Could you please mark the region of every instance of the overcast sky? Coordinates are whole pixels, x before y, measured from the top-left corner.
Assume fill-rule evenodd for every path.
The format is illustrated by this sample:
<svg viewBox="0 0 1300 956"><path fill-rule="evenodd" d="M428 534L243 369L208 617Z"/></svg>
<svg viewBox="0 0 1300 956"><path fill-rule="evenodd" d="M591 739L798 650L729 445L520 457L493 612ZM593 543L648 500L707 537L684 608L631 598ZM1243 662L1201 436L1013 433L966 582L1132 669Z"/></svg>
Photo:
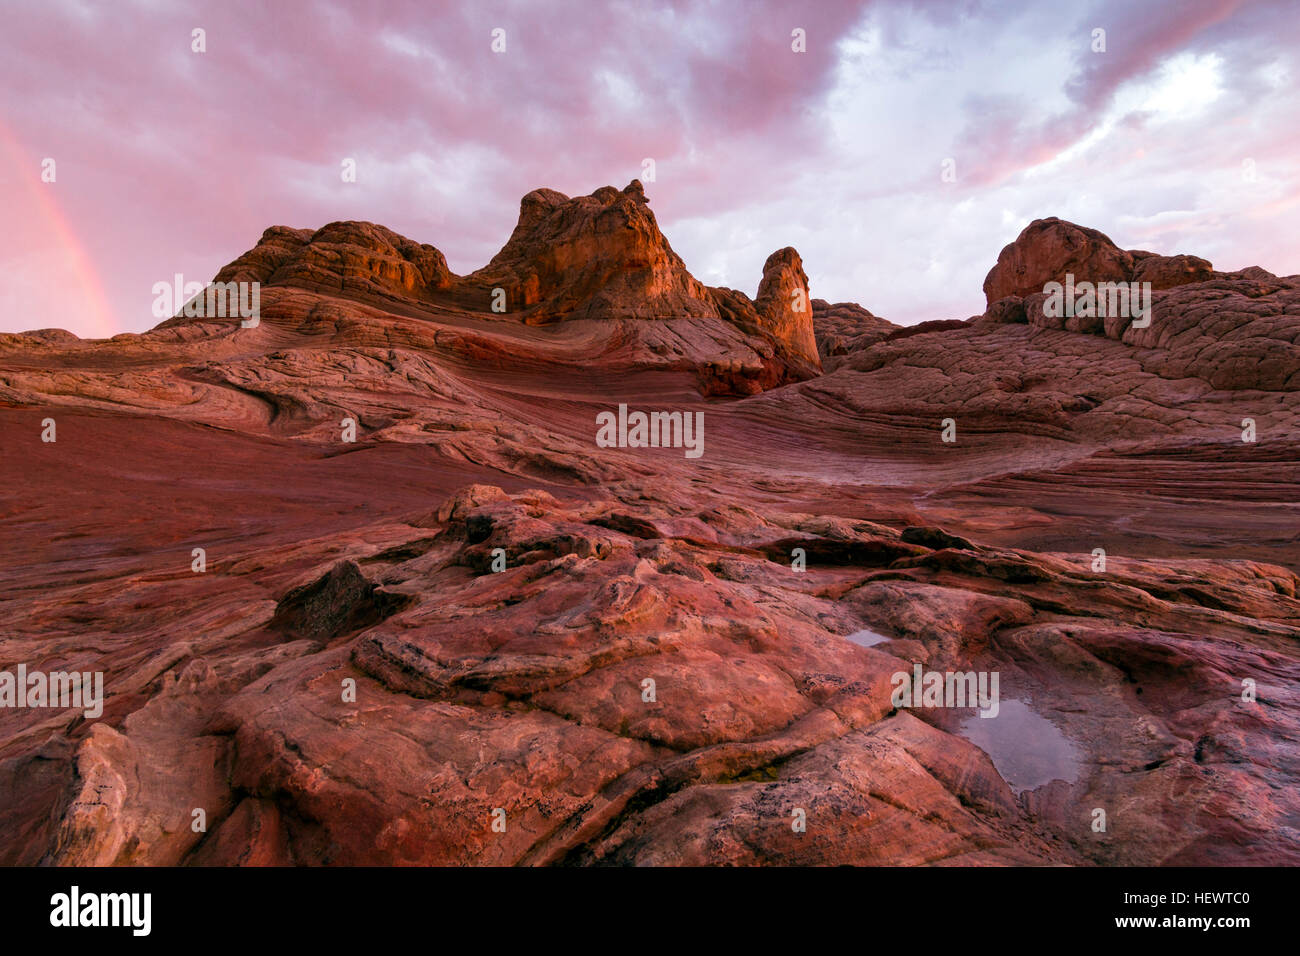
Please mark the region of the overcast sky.
<svg viewBox="0 0 1300 956"><path fill-rule="evenodd" d="M31 1L5 4L0 39L0 209L0 331L61 327L89 337L151 328L152 285L176 274L205 282L274 224L315 228L337 219L368 219L440 248L458 274L481 267L506 242L524 194L542 185L573 195L626 184L653 158L656 178L645 187L662 229L697 278L754 294L766 256L786 244L801 251L814 297L854 301L901 324L982 312L981 282L1001 249L1033 218L1054 215L1100 229L1126 248L1199 254L1225 270L1258 264L1280 274L1300 273L1300 19L1295 2L1189 2L691 3L226 3ZM342 182L341 163L355 158L357 182ZM205 30L206 53L192 52L193 29ZM806 53L791 50L794 29L806 31ZM54 159L55 182L41 181L45 159ZM1105 52L1093 52L1095 29L1105 29ZM491 50L496 28L504 30L505 52Z"/></svg>

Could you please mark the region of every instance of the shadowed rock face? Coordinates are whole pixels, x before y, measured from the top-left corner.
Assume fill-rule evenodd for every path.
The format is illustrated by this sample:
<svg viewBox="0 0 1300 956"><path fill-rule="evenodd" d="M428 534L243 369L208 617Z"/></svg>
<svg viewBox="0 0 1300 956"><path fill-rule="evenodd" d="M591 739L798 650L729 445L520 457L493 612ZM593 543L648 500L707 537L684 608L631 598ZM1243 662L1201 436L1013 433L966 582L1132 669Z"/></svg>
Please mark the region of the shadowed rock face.
<svg viewBox="0 0 1300 956"><path fill-rule="evenodd" d="M839 303L833 304L815 298L812 302L814 330L823 369L828 371L838 364L839 357L859 349L867 347L897 331L899 327L885 319L878 317L856 303Z"/></svg>
<svg viewBox="0 0 1300 956"><path fill-rule="evenodd" d="M984 290L988 304L1011 295L1024 296L1041 292L1045 283L1063 280L1067 272L1094 282L1128 281L1135 263L1132 254L1119 249L1108 237L1096 230L1078 226L1052 217L1033 222L1024 229L1016 241L1004 247L995 266L985 279Z"/></svg>
<svg viewBox="0 0 1300 956"><path fill-rule="evenodd" d="M1097 283L1149 282L1156 291L1210 279L1215 275L1209 262L1194 256L1182 255L1166 257L1143 251L1124 251L1099 231L1050 217L1031 222L1015 241L1003 248L994 267L985 279L983 287L988 305L1009 296L1024 297L1042 293L1045 283L1064 281L1068 273L1078 280Z"/></svg>
<svg viewBox="0 0 1300 956"><path fill-rule="evenodd" d="M1101 234L1048 219L1032 224L993 270L985 315L900 329L855 304L811 300L798 253L783 248L768 260L757 296L701 286L666 245L637 185L571 199L545 189L529 194L509 243L484 270L457 278L436 251L364 222L271 231L217 278L263 283L261 322L173 318L149 333L88 342L55 330L0 337L0 481L7 490L0 669L103 671L107 698L97 720L72 709L0 708L0 862L80 864L1152 864L1300 863L1300 691L1297 506L1300 279L1255 270L1205 275L1200 260L1118 251ZM1059 324L1042 313L1040 279L1083 265L1153 282L1153 323ZM619 406L704 415L704 453L596 445L596 415ZM999 674L1003 715L985 720L968 709L895 706L896 674L926 671ZM506 289L507 312L491 312L491 289ZM46 418L57 420L57 442L40 441ZM207 832L192 831L193 808L206 810Z"/></svg>
<svg viewBox="0 0 1300 956"><path fill-rule="evenodd" d="M407 598L384 592L366 579L354 562L343 560L318 580L294 589L279 601L270 625L294 636L330 639L370 627L402 607Z"/></svg>
<svg viewBox="0 0 1300 956"><path fill-rule="evenodd" d="M1194 256L1180 255L1169 257L1134 252L1135 264L1132 281L1139 282L1149 282L1154 290L1163 290L1186 284L1204 282L1214 277L1214 272L1209 261Z"/></svg>
<svg viewBox="0 0 1300 956"><path fill-rule="evenodd" d="M265 286L292 286L321 292L385 298L404 297L426 300L451 287L453 277L442 254L432 246L415 243L381 226L360 222L334 222L314 232L277 226L267 230L256 247L222 269L215 278L215 282L258 282Z"/></svg>

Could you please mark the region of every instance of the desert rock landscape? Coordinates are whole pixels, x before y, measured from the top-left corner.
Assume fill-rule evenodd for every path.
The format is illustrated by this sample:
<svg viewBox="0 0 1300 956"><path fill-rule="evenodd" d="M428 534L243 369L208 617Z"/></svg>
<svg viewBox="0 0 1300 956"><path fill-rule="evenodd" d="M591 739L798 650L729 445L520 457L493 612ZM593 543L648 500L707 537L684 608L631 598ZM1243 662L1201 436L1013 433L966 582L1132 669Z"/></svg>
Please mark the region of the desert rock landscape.
<svg viewBox="0 0 1300 956"><path fill-rule="evenodd" d="M0 669L103 671L107 698L98 720L70 710L0 709L0 863L61 865L1144 864L1300 864L1300 276L1218 271L1198 256L1121 249L1100 231L1051 218L1034 221L990 263L983 315L898 327L863 304L816 299L797 250L774 251L750 295L697 281L660 231L640 181L575 197L540 188L523 197L516 229L483 269L456 276L439 250L365 221L268 230L213 281L260 283L261 321L177 315L148 332L90 341L56 329L0 335L0 432L3 436ZM596 445L597 415L620 407L704 416L703 452ZM1000 712L893 705L893 674L925 670L1000 674ZM1153 320L1050 314L1042 287L1069 274L1094 282L1151 283Z"/></svg>

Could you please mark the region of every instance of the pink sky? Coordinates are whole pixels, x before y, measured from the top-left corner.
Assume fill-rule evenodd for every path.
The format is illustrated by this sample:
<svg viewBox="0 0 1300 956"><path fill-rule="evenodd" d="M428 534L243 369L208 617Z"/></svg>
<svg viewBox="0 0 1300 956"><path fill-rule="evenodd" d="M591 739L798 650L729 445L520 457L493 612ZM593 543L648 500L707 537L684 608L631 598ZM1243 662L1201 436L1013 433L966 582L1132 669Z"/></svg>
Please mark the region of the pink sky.
<svg viewBox="0 0 1300 956"><path fill-rule="evenodd" d="M1281 274L1300 273L1300 96L1296 96L1300 22L1293 2L910 3L177 3L35 0L6 5L0 45L0 187L6 227L0 234L0 331L56 327L93 337L153 327L152 286L177 274L205 282L274 224L314 228L336 219L368 219L439 248L461 274L483 265L508 238L523 194L542 185L575 194L631 181L653 157L657 176L645 189L669 240L700 280L754 293L766 255L787 244L800 249L815 297L855 301L899 323L982 312L981 282L1000 249L1031 219L1053 214L1103 230L1125 247L1203 255L1224 270L1258 264ZM794 28L806 30L807 53L790 50ZM206 30L206 53L191 51L192 29ZM357 160L357 183L341 181L345 158ZM1106 30L1106 52L1091 51L1093 29ZM506 30L505 53L490 49L495 27ZM55 160L55 183L41 182L44 159ZM956 182L941 181L942 163L955 160Z"/></svg>

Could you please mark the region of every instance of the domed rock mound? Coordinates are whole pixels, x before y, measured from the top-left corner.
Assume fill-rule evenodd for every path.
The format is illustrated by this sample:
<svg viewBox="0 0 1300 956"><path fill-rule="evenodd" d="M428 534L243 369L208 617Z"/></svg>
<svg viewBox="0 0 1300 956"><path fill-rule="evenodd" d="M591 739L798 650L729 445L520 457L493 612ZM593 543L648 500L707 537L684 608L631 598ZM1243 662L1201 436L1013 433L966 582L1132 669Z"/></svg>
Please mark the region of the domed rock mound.
<svg viewBox="0 0 1300 956"><path fill-rule="evenodd" d="M352 294L361 297L430 299L451 287L453 278L442 253L431 245L417 243L379 225L366 222L343 221L331 223L315 231L277 226L267 229L256 246L220 270L213 282L258 282L264 286L294 286L315 291Z"/></svg>
<svg viewBox="0 0 1300 956"><path fill-rule="evenodd" d="M1024 297L1043 292L1047 282L1063 282L1068 273L1080 282L1103 283L1150 282L1153 290L1164 290L1180 285L1208 280L1215 275L1210 263L1195 256L1181 255L1167 257L1140 250L1123 250L1102 232L1053 217L1031 221L1014 241L1003 248L996 264L987 275L983 287L988 306L1009 296Z"/></svg>
<svg viewBox="0 0 1300 956"><path fill-rule="evenodd" d="M706 287L692 276L660 231L640 182L635 180L621 191L606 185L588 196L570 198L552 189L536 189L521 200L519 221L507 243L488 265L467 277L469 283L504 289L509 312L523 311L527 322L534 324L569 318L670 318L714 316L718 314Z"/></svg>

